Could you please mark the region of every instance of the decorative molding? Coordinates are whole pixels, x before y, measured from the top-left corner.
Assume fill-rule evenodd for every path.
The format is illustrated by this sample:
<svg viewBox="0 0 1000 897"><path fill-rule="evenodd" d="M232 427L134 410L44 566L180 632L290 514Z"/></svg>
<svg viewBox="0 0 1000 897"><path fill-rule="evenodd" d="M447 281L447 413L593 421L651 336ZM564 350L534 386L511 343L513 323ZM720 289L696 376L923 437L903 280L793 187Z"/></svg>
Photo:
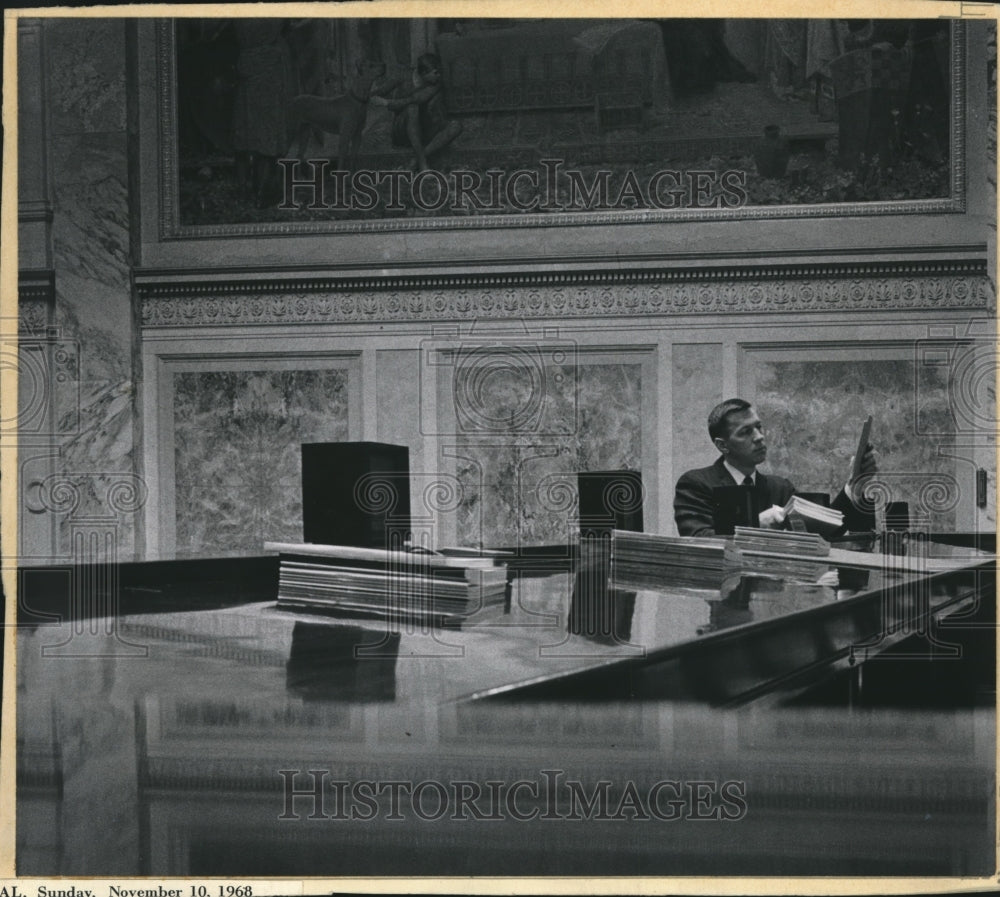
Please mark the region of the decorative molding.
<svg viewBox="0 0 1000 897"><path fill-rule="evenodd" d="M570 266L569 262L556 271L526 266L511 271L483 265L473 270L450 270L383 275L361 271L335 274L323 269L312 272L271 269L229 271L222 274L203 269L135 271L135 284L140 297L165 296L208 296L237 293L355 292L359 290L384 291L423 289L471 289L486 288L597 285L624 285L727 282L895 277L916 278L930 276L982 277L987 275L986 246L968 247L971 257L934 258L922 257L891 261L819 261L784 263L705 264L704 257L684 257L703 264L686 267L665 265L640 258L619 257L619 266L611 269L595 260Z"/></svg>
<svg viewBox="0 0 1000 897"><path fill-rule="evenodd" d="M178 197L180 168L179 161L177 114L175 28L172 20L163 19L156 22L156 52L157 64L156 101L159 107L157 118L158 129L156 145L159 156L158 177L159 211L159 231L161 239L177 236L180 230Z"/></svg>
<svg viewBox="0 0 1000 897"><path fill-rule="evenodd" d="M55 276L53 270L21 270L18 276L18 329L21 334L36 334L47 329L51 324L55 301Z"/></svg>
<svg viewBox="0 0 1000 897"><path fill-rule="evenodd" d="M219 237L286 236L313 234L347 234L533 227L600 226L685 221L792 219L918 214L963 213L966 208L966 29L961 19L952 22L950 46L951 79L950 118L951 123L949 196L933 199L762 206L748 206L731 209L693 209L509 214L377 219L361 221L258 222L211 225L181 225L179 203L179 155L177 131L176 38L173 19L158 19L155 24L156 88L158 135L158 229L160 241Z"/></svg>
<svg viewBox="0 0 1000 897"><path fill-rule="evenodd" d="M143 327L225 326L246 324L395 322L529 318L690 315L968 309L992 311L995 303L983 260L957 262L856 264L738 269L490 274L425 277L363 278L308 277L282 280L270 278L254 282L227 280L164 280L137 282Z"/></svg>

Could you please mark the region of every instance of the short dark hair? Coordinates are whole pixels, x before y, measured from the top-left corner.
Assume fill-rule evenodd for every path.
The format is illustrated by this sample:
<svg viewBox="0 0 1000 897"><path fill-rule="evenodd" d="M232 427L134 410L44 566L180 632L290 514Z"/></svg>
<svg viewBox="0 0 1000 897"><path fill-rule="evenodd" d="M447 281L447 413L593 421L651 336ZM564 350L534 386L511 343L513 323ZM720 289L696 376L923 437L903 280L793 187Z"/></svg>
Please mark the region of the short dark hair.
<svg viewBox="0 0 1000 897"><path fill-rule="evenodd" d="M713 441L717 438L726 438L729 434L730 429L727 417L733 413L745 411L752 407L751 402L738 398L732 398L724 401L714 407L708 415L708 430Z"/></svg>

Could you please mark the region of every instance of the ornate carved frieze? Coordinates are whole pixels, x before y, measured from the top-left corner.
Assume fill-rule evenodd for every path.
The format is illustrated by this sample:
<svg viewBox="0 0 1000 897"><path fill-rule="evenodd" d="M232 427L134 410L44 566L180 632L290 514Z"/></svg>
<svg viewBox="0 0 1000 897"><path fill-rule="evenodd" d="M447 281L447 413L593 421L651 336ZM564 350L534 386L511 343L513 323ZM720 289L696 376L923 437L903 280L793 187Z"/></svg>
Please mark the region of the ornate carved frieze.
<svg viewBox="0 0 1000 897"><path fill-rule="evenodd" d="M199 326L298 323L349 323L540 318L883 311L960 309L993 310L995 298L982 260L951 262L893 263L666 271L525 273L383 278L265 278L247 281L145 279L137 285L141 307L141 322L146 327Z"/></svg>

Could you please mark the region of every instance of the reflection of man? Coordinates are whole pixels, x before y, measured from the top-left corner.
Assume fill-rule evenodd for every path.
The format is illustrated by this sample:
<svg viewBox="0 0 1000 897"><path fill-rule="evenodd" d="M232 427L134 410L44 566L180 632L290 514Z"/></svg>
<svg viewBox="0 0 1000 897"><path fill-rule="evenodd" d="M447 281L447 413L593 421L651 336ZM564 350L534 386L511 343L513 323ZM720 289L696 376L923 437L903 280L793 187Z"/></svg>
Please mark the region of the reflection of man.
<svg viewBox="0 0 1000 897"><path fill-rule="evenodd" d="M448 145L461 131L461 124L448 118L442 93L441 61L435 53L425 53L418 58L413 80L413 88L406 95L386 100L386 106L395 113L392 129L392 141L395 146L410 147L415 155L414 166L419 172L428 169L428 158Z"/></svg>
<svg viewBox="0 0 1000 897"><path fill-rule="evenodd" d="M763 426L756 412L748 401L736 398L724 401L711 410L708 420L709 434L721 455L712 466L685 472L677 482L674 503L675 522L681 536L714 536L714 514L713 489L724 486L745 485L753 489L760 510L759 521L761 527L780 528L784 523L784 506L796 490L791 482L783 477L761 474L756 467L766 459L767 449ZM833 501L832 506L844 513L849 523L855 513L850 496L850 482ZM876 457L870 444L865 451L861 466L861 475L874 473L877 467Z"/></svg>

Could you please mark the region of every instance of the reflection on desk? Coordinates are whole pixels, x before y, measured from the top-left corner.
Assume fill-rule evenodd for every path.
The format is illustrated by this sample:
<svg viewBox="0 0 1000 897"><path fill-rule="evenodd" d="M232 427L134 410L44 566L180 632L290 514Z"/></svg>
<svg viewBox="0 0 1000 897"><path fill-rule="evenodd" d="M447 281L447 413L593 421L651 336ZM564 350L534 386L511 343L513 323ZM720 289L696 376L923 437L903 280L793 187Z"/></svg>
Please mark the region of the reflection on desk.
<svg viewBox="0 0 1000 897"><path fill-rule="evenodd" d="M750 578L728 590L621 588L583 594L570 573L516 580L510 613L487 608L460 631L283 613L270 601L198 611L139 613L21 629L18 650L18 844L20 873L82 875L663 874L980 875L993 871L993 709L905 710L777 705L806 694L840 668L920 641L936 657L993 603L992 566L970 556L966 568L924 577L887 572L883 583L840 600L828 589ZM756 700L738 711L710 708Z"/></svg>

